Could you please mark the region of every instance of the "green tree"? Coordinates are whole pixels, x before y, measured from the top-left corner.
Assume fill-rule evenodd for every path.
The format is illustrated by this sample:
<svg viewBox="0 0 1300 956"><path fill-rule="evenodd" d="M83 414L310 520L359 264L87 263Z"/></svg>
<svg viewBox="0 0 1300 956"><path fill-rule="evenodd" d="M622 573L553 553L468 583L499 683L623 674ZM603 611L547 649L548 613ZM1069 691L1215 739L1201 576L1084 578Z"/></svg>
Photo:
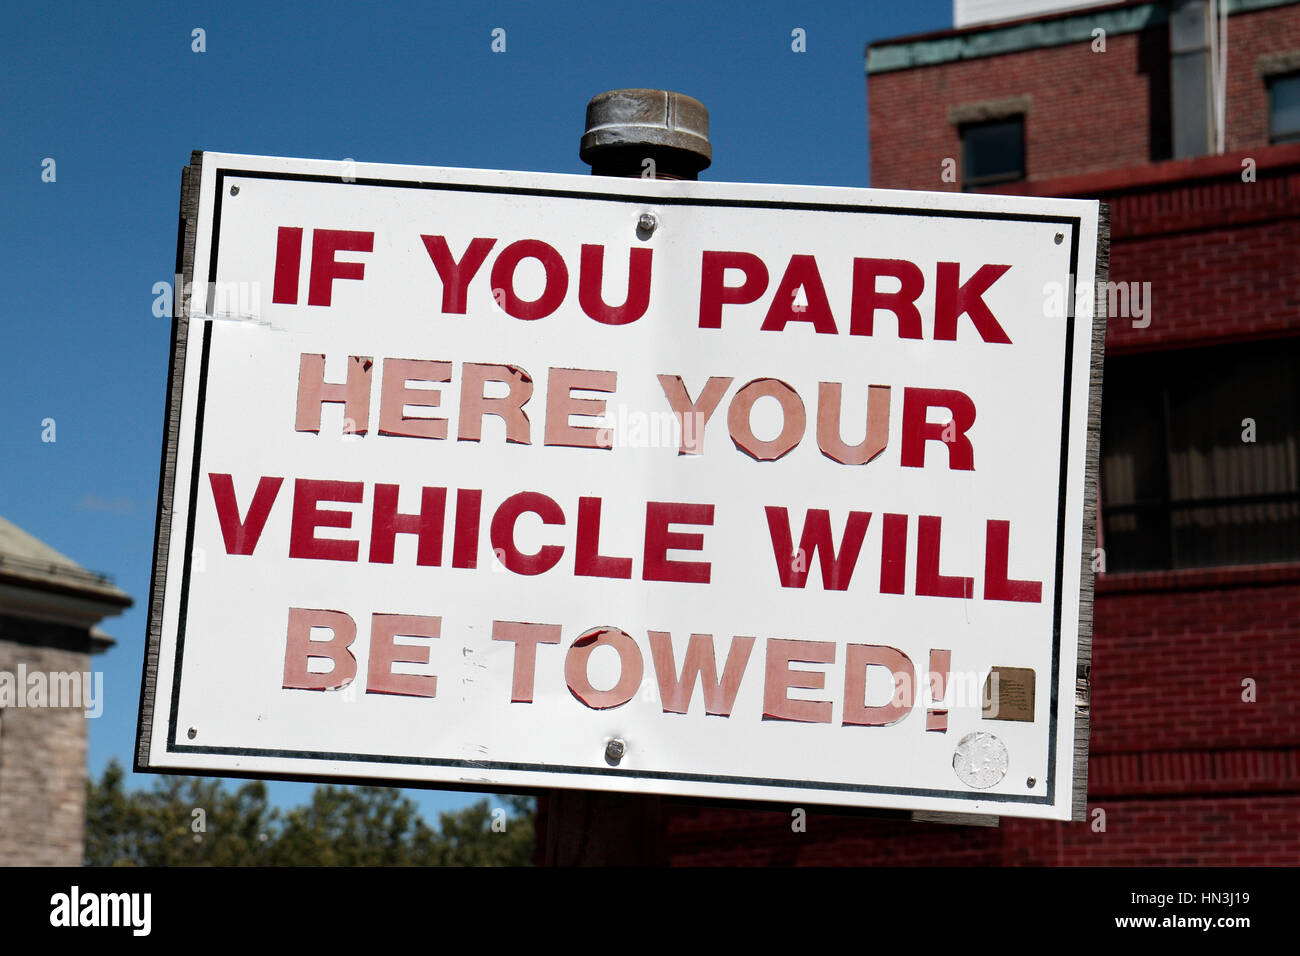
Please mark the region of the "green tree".
<svg viewBox="0 0 1300 956"><path fill-rule="evenodd" d="M266 786L260 781L245 783L230 793L219 780L169 775L158 778L152 790L125 791L123 769L113 760L106 768L99 783L90 779L88 787L85 861L87 865L214 866L257 865L269 862L267 851L275 832L276 811L268 805Z"/></svg>
<svg viewBox="0 0 1300 956"><path fill-rule="evenodd" d="M376 787L348 788L324 785L316 787L309 804L288 810L273 849L272 863L283 865L362 866L437 865L440 860L437 850L437 835L421 818L414 803L396 790Z"/></svg>
<svg viewBox="0 0 1300 956"><path fill-rule="evenodd" d="M88 780L86 865L213 866L271 865L332 866L528 865L532 861L535 817L531 799L505 795L483 800L457 811L440 813L438 830L428 826L411 800L392 788L317 785L308 804L283 810L269 805L265 784L255 780L229 791L219 779L163 775L147 790L127 791L123 769L113 760L98 781Z"/></svg>
<svg viewBox="0 0 1300 956"><path fill-rule="evenodd" d="M482 800L456 811L440 813L440 864L445 865L474 866L509 866L526 865L532 863L535 841L535 814L531 798L497 794L492 801Z"/></svg>

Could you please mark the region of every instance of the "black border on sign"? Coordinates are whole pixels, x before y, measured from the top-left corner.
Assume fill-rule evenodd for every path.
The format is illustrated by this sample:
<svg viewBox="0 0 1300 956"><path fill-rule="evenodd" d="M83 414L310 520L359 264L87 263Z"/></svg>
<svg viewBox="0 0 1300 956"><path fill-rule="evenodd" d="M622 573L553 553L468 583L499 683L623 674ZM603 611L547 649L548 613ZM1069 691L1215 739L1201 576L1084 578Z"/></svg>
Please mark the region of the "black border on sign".
<svg viewBox="0 0 1300 956"><path fill-rule="evenodd" d="M1001 804L1051 805L1055 803L1061 623L1063 608L1065 514L1068 476L1070 401L1075 324L1075 296L1068 295L1063 373L1062 425L1059 463L1054 608L1046 795L880 786L819 781L482 760L398 756L378 754L191 745L177 743L177 723L202 450L202 435L212 331L212 319L204 319L187 518L187 540L181 588L168 727L167 753L207 754L416 766L437 766L595 777L664 780L823 791L919 796ZM222 200L226 178L258 179L533 196L661 205L715 206L1048 223L1070 227L1070 280L1077 278L1081 217L853 204L636 195L625 193L360 178L346 181L339 176L218 168L216 174L206 313L210 315L218 265ZM401 778L365 777L372 784L441 786L446 782ZM295 780L335 779L332 775L257 772L259 778Z"/></svg>

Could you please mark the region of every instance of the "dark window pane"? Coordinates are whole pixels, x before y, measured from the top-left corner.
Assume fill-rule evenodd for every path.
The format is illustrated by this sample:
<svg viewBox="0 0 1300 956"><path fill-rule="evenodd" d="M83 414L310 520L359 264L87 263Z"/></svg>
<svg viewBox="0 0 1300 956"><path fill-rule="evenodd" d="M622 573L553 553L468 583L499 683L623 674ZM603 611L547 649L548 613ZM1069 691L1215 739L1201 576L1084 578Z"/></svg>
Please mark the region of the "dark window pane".
<svg viewBox="0 0 1300 956"><path fill-rule="evenodd" d="M966 187L1018 180L1024 178L1024 129L1023 117L962 127L962 135L964 151L963 168L964 183Z"/></svg>
<svg viewBox="0 0 1300 956"><path fill-rule="evenodd" d="M1126 357L1107 361L1103 414L1103 517L1108 571L1127 571L1300 561L1300 375L1300 338L1277 342Z"/></svg>
<svg viewBox="0 0 1300 956"><path fill-rule="evenodd" d="M1295 543L1300 533L1300 503L1292 500L1260 504L1233 505L1220 507L1179 509L1174 516L1175 547L1179 556L1179 567L1208 567L1247 563L1262 564L1296 560Z"/></svg>
<svg viewBox="0 0 1300 956"><path fill-rule="evenodd" d="M1149 376L1130 374L1123 361L1107 361L1104 383L1102 453L1103 458L1102 493L1104 524L1103 544L1107 553L1107 571L1121 571L1167 567L1170 561L1163 405L1164 398L1158 383Z"/></svg>
<svg viewBox="0 0 1300 956"><path fill-rule="evenodd" d="M1276 78L1270 84L1270 121L1271 139L1274 143L1300 140L1300 74Z"/></svg>

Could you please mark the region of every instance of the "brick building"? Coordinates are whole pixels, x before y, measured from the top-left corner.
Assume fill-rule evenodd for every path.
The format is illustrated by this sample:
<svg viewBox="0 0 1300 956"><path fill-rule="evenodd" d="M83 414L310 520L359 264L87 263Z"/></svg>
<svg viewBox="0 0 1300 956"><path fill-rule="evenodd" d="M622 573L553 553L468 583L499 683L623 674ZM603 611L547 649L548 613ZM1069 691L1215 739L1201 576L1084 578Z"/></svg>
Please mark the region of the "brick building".
<svg viewBox="0 0 1300 956"><path fill-rule="evenodd" d="M1103 406L1101 538L1107 565L1096 584L1088 822L1072 824L1004 818L997 827L961 827L811 810L806 833L791 833L789 811L739 812L665 799L661 851L665 862L739 864L1300 864L1300 435L1300 5L1292 0L1186 0L1098 5L1042 0L956 0L956 29L874 43L866 51L873 187L986 191L1105 200L1112 210L1111 293Z"/></svg>
<svg viewBox="0 0 1300 956"><path fill-rule="evenodd" d="M87 716L102 706L102 681L94 681L91 656L108 648L114 642L96 627L100 621L129 607L132 599L103 576L92 573L8 521L0 517L0 865L79 866L83 863L86 789Z"/></svg>

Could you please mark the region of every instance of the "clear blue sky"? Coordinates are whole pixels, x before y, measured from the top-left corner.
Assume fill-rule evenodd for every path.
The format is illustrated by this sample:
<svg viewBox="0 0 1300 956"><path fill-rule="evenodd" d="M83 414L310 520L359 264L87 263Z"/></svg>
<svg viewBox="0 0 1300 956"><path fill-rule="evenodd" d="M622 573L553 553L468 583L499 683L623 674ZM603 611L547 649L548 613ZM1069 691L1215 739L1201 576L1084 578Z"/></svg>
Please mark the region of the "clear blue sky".
<svg viewBox="0 0 1300 956"><path fill-rule="evenodd" d="M382 162L586 173L577 153L586 101L597 92L622 87L669 88L698 97L710 108L714 162L703 178L714 180L866 186L869 182L863 49L871 40L952 26L949 0L837 3L641 2L632 3L234 3L12 4L0 40L0 183L0 263L4 366L0 390L0 514L91 569L111 573L137 604L103 626L119 643L93 663L105 672L105 713L91 723L89 768L96 776L112 756L131 766L146 622L170 323L152 314L154 283L172 280L180 172L193 149ZM474 799L462 793L412 790L427 817ZM275 800L294 804L307 798L308 784L274 784ZM206 30L206 53L191 52L191 30ZM40 441L44 418L56 419L57 442ZM491 31L506 30L506 53L491 52ZM806 53L791 52L793 29L806 30ZM55 159L56 182L41 182L44 159ZM130 784L151 786L153 778L140 774Z"/></svg>

